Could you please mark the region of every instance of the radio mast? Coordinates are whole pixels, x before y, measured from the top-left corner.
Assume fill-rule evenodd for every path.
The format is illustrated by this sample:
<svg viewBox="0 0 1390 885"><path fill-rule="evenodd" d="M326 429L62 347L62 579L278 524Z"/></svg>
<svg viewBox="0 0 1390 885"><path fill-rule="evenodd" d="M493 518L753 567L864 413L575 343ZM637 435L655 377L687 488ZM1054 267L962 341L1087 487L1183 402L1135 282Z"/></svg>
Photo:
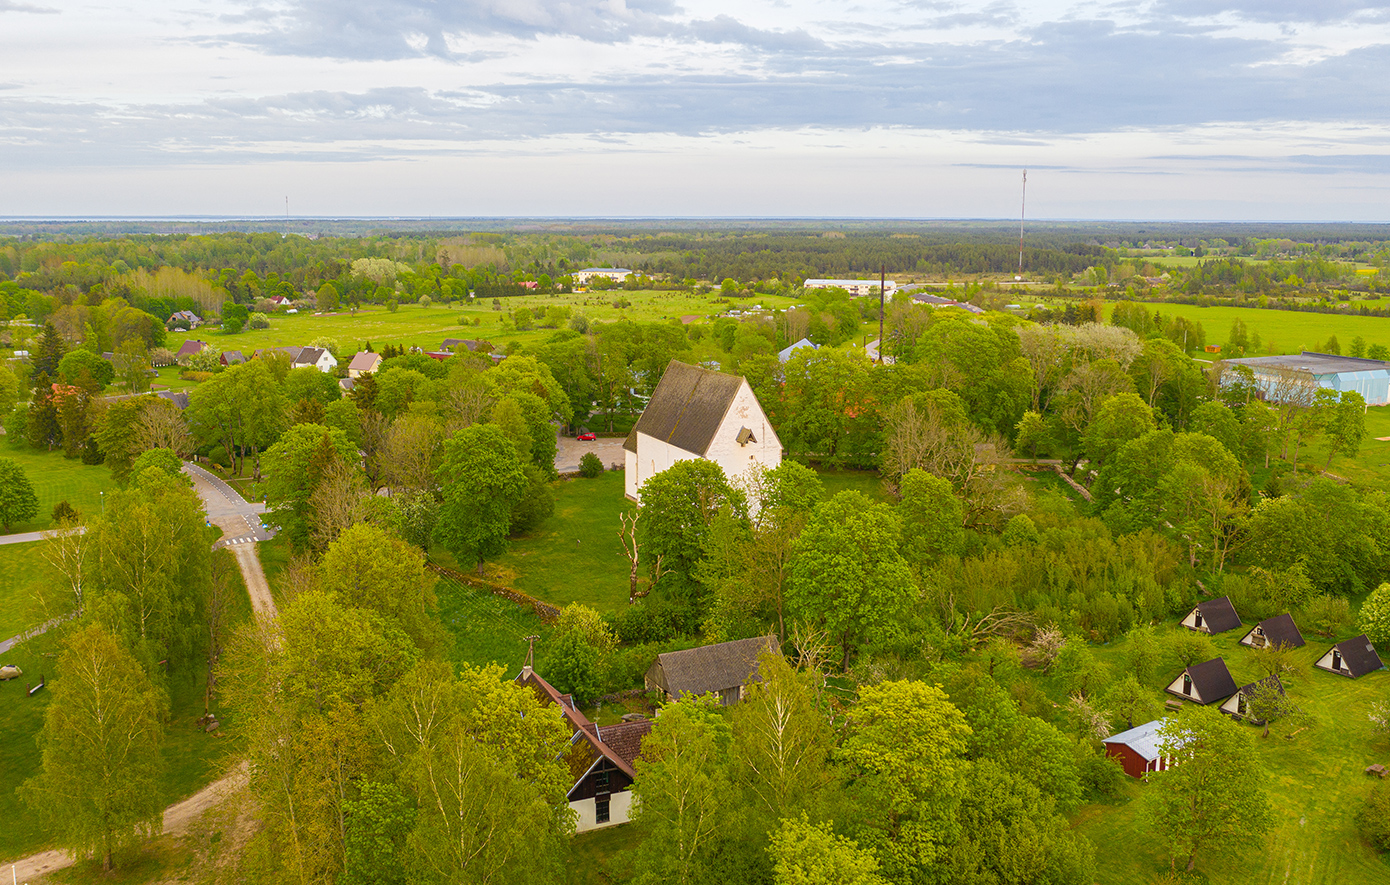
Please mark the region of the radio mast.
<svg viewBox="0 0 1390 885"><path fill-rule="evenodd" d="M1021 281L1023 268L1024 230L1024 221L1026 214L1026 190L1027 172L1025 168L1022 174L1022 191L1020 221L1019 254L1018 273L1018 277Z"/></svg>

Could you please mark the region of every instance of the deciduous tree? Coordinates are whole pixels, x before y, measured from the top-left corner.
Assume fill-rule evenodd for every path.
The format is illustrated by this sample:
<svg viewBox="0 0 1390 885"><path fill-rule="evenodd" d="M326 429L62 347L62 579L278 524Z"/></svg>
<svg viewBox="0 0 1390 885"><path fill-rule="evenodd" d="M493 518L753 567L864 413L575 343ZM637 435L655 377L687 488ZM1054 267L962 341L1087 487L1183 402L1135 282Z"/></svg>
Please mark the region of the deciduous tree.
<svg viewBox="0 0 1390 885"><path fill-rule="evenodd" d="M485 559L505 550L514 507L528 489L520 458L511 443L497 427L490 425L474 425L458 431L444 443L444 454L436 476L442 488L443 501L435 531L436 540L462 563L476 563L481 576Z"/></svg>

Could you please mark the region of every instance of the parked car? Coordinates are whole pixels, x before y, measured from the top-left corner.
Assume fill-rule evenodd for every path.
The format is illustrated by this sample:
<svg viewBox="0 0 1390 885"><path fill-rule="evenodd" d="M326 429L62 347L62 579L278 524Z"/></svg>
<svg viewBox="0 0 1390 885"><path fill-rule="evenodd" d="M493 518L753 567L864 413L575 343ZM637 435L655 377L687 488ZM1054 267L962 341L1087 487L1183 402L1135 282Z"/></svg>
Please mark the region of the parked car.
<svg viewBox="0 0 1390 885"><path fill-rule="evenodd" d="M596 440L596 434L593 432L584 432L577 436L577 441L592 441Z"/></svg>

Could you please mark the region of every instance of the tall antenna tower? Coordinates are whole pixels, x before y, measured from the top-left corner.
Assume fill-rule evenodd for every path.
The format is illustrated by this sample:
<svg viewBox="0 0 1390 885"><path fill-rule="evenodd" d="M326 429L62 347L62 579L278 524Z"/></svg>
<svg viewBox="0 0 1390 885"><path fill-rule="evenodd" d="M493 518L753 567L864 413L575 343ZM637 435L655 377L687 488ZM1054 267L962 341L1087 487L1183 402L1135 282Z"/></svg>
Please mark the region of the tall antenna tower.
<svg viewBox="0 0 1390 885"><path fill-rule="evenodd" d="M1022 191L1020 221L1019 255L1018 274L1019 279L1022 279L1023 263L1024 235L1024 221L1026 214L1026 192L1027 170L1025 169L1022 174Z"/></svg>

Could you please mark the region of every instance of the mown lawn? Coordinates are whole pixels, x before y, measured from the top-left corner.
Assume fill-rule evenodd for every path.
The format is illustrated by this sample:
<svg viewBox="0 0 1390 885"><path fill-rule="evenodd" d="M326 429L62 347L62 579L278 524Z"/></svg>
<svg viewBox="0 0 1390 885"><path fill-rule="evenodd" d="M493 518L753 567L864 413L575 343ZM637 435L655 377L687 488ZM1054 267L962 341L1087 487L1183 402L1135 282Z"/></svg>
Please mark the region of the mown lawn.
<svg viewBox="0 0 1390 885"><path fill-rule="evenodd" d="M0 595L0 642L34 626L43 620L35 595L41 583L51 579L51 568L41 553L44 541L21 544L0 545L0 587L4 588Z"/></svg>
<svg viewBox="0 0 1390 885"><path fill-rule="evenodd" d="M11 458L23 468L38 498L38 512L35 519L25 523L12 525L8 532L16 533L46 530L52 526L52 510L58 502L65 500L83 515L98 513L102 505L101 493L116 487L108 468L103 465L85 465L78 459L66 459L61 452L44 452L27 447L15 448L9 445L0 446L0 457Z"/></svg>
<svg viewBox="0 0 1390 885"><path fill-rule="evenodd" d="M1148 304L1149 308L1167 316L1182 316L1202 324L1208 344L1225 345L1234 320L1239 319L1245 323L1248 335L1258 333L1262 341L1260 354L1248 353L1247 356L1301 352L1319 347L1333 334L1337 337L1343 354L1348 353L1352 339L1361 335L1369 346L1375 344L1390 346L1390 317L1378 317L1225 306L1202 307L1179 304ZM1106 309L1114 310L1111 303Z"/></svg>
<svg viewBox="0 0 1390 885"><path fill-rule="evenodd" d="M1305 669L1299 678L1287 681L1288 694L1310 714L1313 725L1290 740L1275 730L1268 739L1261 739L1259 729L1248 725L1267 776L1267 786L1274 814L1274 827L1264 842L1235 845L1199 858L1197 867L1216 885L1310 885L1327 882L1354 885L1390 882L1390 865L1359 838L1354 819L1372 785L1363 770L1372 762L1390 763L1390 741L1373 735L1367 715L1370 704L1390 692L1390 672L1383 670L1355 681L1315 670L1313 664L1333 641L1312 637L1296 656ZM1075 818L1075 826L1096 844L1100 882L1152 882L1168 867L1169 856L1142 816L1144 784L1129 782L1118 805L1086 805ZM1237 644L1247 627L1216 637L1216 646L1240 686L1259 677L1250 652ZM1103 660L1117 667L1123 656L1123 642L1095 650ZM1178 670L1161 674L1171 680Z"/></svg>

